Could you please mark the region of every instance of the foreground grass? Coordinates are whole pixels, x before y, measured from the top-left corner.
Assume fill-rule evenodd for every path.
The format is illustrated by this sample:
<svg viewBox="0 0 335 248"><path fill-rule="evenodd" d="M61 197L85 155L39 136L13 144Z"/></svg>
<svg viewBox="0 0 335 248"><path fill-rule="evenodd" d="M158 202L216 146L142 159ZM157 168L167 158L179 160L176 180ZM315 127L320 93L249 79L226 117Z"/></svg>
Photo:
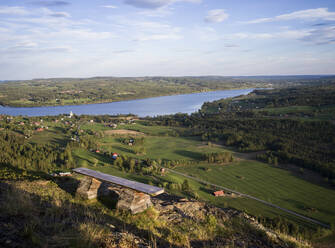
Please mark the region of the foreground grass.
<svg viewBox="0 0 335 248"><path fill-rule="evenodd" d="M234 241L243 242L252 245L256 244L260 247L274 247L275 243L280 242L282 247L309 247L307 243L303 244L286 238L285 241L271 238L263 231L237 217L227 219L204 214L200 212L196 218L181 218L181 216L176 220L170 220L162 217L153 207L142 213L133 215L110 208L103 200L95 200L85 201L68 192L68 186L72 184L73 178L63 178L55 181L40 180L34 181L1 181L0 186L0 227L5 231L0 233L0 246L4 244L10 247L116 247L124 248L129 247L192 247L196 246L207 247L235 247Z"/></svg>

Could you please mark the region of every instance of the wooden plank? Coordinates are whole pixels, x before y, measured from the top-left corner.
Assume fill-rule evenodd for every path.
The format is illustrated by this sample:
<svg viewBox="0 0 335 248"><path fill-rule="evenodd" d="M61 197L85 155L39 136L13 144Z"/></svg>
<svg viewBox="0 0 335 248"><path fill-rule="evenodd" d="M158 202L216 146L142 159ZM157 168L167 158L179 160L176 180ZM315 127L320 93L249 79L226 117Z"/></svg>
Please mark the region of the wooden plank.
<svg viewBox="0 0 335 248"><path fill-rule="evenodd" d="M114 176L96 171L90 169L84 168L74 168L73 171L80 174L87 176L88 176L107 182L115 184L135 190L141 192L154 196L164 193L164 189L146 184Z"/></svg>

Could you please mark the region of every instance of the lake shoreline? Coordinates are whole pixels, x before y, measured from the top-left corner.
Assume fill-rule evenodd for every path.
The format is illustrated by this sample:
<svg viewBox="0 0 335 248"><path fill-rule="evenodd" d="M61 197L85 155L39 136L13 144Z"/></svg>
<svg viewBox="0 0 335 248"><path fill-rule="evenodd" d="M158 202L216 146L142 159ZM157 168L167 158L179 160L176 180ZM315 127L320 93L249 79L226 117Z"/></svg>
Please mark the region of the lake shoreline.
<svg viewBox="0 0 335 248"><path fill-rule="evenodd" d="M35 105L23 104L22 105L18 104L0 104L0 107L21 108L28 108L51 107L72 106L77 106L95 104L104 104L109 103L124 102L129 101L146 99L153 98L169 96L173 96L186 95L202 93L211 92L221 91L250 89L251 88L245 87L239 87L235 88L231 88L215 90L195 91L194 91L187 93L167 94L158 95L145 97L137 98L131 98L122 100L112 101L114 100L98 101L90 102L74 104L56 104L52 105L48 104L44 105L43 104L39 105ZM252 88L255 89L259 89L257 88Z"/></svg>
<svg viewBox="0 0 335 248"><path fill-rule="evenodd" d="M98 103L75 105L48 106L32 107L20 107L0 106L0 114L16 116L20 115L23 116L52 116L62 114L68 114L72 112L77 115L117 115L132 114L141 117L173 114L178 113L185 113L189 114L197 111L200 109L204 102L209 102L225 98L235 97L240 95L244 95L252 92L256 88L249 88L245 89L234 89L214 91L197 92L186 94L171 95L121 101L104 103Z"/></svg>

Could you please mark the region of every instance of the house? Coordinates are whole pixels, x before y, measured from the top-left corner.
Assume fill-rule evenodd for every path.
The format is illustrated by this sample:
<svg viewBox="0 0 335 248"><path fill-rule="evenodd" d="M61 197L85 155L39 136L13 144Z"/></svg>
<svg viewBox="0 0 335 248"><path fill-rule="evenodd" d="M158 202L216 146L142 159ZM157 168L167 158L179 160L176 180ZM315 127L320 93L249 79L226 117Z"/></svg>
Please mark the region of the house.
<svg viewBox="0 0 335 248"><path fill-rule="evenodd" d="M218 191L213 192L213 195L216 197L224 196L225 194L226 193L222 190Z"/></svg>
<svg viewBox="0 0 335 248"><path fill-rule="evenodd" d="M113 153L112 156L113 159L116 160L118 156L118 154L117 153Z"/></svg>
<svg viewBox="0 0 335 248"><path fill-rule="evenodd" d="M134 144L135 140L134 139L130 139L128 143L129 146L132 146Z"/></svg>
<svg viewBox="0 0 335 248"><path fill-rule="evenodd" d="M72 176L72 173L70 172L61 172L60 171L59 176L63 177L64 176Z"/></svg>
<svg viewBox="0 0 335 248"><path fill-rule="evenodd" d="M117 129L117 124L113 123L108 126L115 129L116 127Z"/></svg>

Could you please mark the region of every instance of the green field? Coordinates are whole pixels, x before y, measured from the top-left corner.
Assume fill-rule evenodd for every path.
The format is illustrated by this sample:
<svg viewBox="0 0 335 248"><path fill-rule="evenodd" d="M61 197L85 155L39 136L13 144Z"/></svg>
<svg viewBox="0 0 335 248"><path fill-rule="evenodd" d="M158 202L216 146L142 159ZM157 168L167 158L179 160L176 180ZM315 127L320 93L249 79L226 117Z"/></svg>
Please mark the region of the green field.
<svg viewBox="0 0 335 248"><path fill-rule="evenodd" d="M177 131L181 132L185 130L185 128L176 128L174 127L162 126L146 125L146 121L136 121L136 123L130 124L119 124L116 130L123 129L131 130L140 132L153 136L163 136L176 135ZM81 125L82 130L102 131L111 130L111 128L104 125L105 124L97 123L88 123Z"/></svg>
<svg viewBox="0 0 335 248"><path fill-rule="evenodd" d="M137 146L131 147L120 142L118 137L112 136L110 137L105 137L101 139L101 146L103 149L133 157L144 158L158 159L173 160L203 160L206 153L224 151L221 147L211 147L207 145L203 142L197 137L169 137L149 136L145 136L144 145L143 145L146 151L146 153L142 155L136 155L132 150Z"/></svg>
<svg viewBox="0 0 335 248"><path fill-rule="evenodd" d="M262 199L280 206L327 223L331 223L335 221L335 194L334 190L325 188L321 186L316 185L294 176L288 171L255 161L243 161L225 166L210 165L206 164L178 167L178 171L191 175L215 184L221 185ZM240 208L239 203L235 203L231 202L233 206ZM210 168L210 171L205 171L204 168Z"/></svg>
<svg viewBox="0 0 335 248"><path fill-rule="evenodd" d="M128 136L108 135L96 136L96 140L102 150L114 152L131 157L142 159L194 161L193 165L178 166L176 170L203 180L254 196L280 206L327 223L335 222L335 197L334 190L311 183L295 176L289 171L274 167L257 161L241 160L228 165L214 165L203 162L206 153L227 151L221 145L209 145L198 137L178 137L170 136L184 130L160 126L147 126L143 121L136 124L119 125L117 129L128 129L145 133L144 138L144 146L146 153L141 155L136 155L134 151L135 146L129 146L122 143L120 139ZM184 177L173 173L169 173L163 177L159 175L152 176L136 174L131 174L122 171L112 165L113 161L109 157L81 148L77 148L72 151L77 166L89 167L107 173L147 183L151 182L157 185L165 186L169 183L182 183L185 179ZM210 194L216 189L189 179L192 188L202 200L207 201L220 207L231 207L242 210L256 216L260 215L269 217L284 216L297 222L301 221L294 217L250 199L240 198L216 198ZM50 123L45 123L50 129L43 132L35 132L28 142L33 143L50 143L65 144L69 139L65 129L58 124ZM98 132L112 129L99 123L82 124L81 129ZM180 191L168 190L172 193L182 195Z"/></svg>
<svg viewBox="0 0 335 248"><path fill-rule="evenodd" d="M59 127L49 127L49 129L42 132L37 132L35 131L31 138L29 140L30 143L43 144L51 143L54 144L59 144L64 146L66 144L66 140L69 139L64 132L63 128Z"/></svg>
<svg viewBox="0 0 335 248"><path fill-rule="evenodd" d="M334 190L328 189L308 182L294 176L288 171L270 166L259 162L251 161L242 161L229 165L209 165L205 163L201 164L177 167L178 171L182 172L195 177L245 193L249 194L280 206L327 223L331 223L335 221L335 197ZM279 215L298 222L306 223L293 216L250 199L242 198L216 198L210 194L216 189L189 179L188 179L193 190L198 194L201 199L212 203L220 207L231 207L242 210L256 216L262 216L275 217ZM152 182L163 185L164 182L183 183L184 177L173 173L169 173L163 177L158 175L154 176L148 176L123 172L111 165L105 166L113 162L98 154L92 153L82 150L76 150L75 155L78 160L86 160L90 168L118 176L147 183ZM94 157L99 160L98 166L92 167ZM181 194L178 190L171 193ZM205 168L210 168L210 170L205 170Z"/></svg>
<svg viewBox="0 0 335 248"><path fill-rule="evenodd" d="M209 146L198 137L183 137L159 136L159 134L173 130L167 127L147 126L140 124L122 125L122 129L130 129L146 133L144 145L147 154L137 156L133 151L134 147L129 146L120 142L120 136L106 136L97 139L102 149L141 159L184 160L193 160L197 164L178 166L176 170L203 180L251 195L326 223L331 223L335 221L335 194L334 190L317 185L297 177L289 171L255 161L243 160L227 165L214 165L203 162L203 157L206 153L226 151L223 147L216 145ZM254 215L260 215L274 217L279 214L298 221L295 217L288 215L281 211L269 207L253 200L242 198L216 198L211 195L213 188L188 179L193 189L201 199L222 207L230 206L247 212ZM79 165L85 159L87 166L92 166L95 160L98 160L97 167L92 168L108 173L148 183L150 181L159 184L166 182L182 183L185 178L176 174L170 173L164 177L156 176L132 175L113 167L111 159L99 154L78 148L73 154ZM106 130L104 126L95 124L91 126L96 130ZM179 194L181 192L172 192Z"/></svg>
<svg viewBox="0 0 335 248"><path fill-rule="evenodd" d="M273 208L251 199L236 197L238 198L229 198L231 197L220 198L214 197L211 193L216 190L191 179L188 179L191 188L199 194L199 199L210 203L219 207L230 207L242 210L254 216L262 216L274 218L280 216L284 217L290 220L305 226L313 227L314 225L294 216ZM123 172L112 166L99 166L95 167L89 166L90 169L96 170L105 173L145 183L153 183L161 187L165 184L170 182L175 183L181 183L186 179L182 176L174 173L169 173L164 176L157 175L153 176L149 176L137 174L132 174L125 172ZM326 222L330 222L331 220L333 211L328 203L328 214L324 214L323 216L311 216L315 218L321 217L318 219ZM169 192L181 196L187 196L183 192L171 190L164 188ZM332 192L323 192L322 195L327 195L331 197ZM292 210L298 210L295 208L287 205L285 206ZM306 182L300 182L300 187L304 187ZM249 192L255 193L254 189ZM304 214L310 216L312 215L306 214Z"/></svg>

